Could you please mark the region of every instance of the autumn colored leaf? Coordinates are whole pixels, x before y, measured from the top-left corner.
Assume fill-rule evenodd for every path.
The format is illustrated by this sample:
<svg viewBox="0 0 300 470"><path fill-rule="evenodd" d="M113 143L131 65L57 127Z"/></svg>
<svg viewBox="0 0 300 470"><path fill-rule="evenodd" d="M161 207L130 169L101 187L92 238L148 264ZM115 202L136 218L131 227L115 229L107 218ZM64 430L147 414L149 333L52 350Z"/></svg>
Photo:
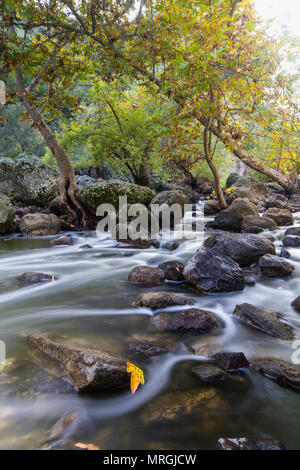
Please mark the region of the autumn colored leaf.
<svg viewBox="0 0 300 470"><path fill-rule="evenodd" d="M75 444L75 447L77 447L83 450L91 450L96 451L94 450L99 450L101 449L93 444L86 444L78 442L78 443Z"/></svg>
<svg viewBox="0 0 300 470"><path fill-rule="evenodd" d="M142 370L133 364L128 361L127 364L127 373L131 373L131 381L130 385L132 394L134 394L138 388L140 384L144 384L145 382L144 378L144 374Z"/></svg>

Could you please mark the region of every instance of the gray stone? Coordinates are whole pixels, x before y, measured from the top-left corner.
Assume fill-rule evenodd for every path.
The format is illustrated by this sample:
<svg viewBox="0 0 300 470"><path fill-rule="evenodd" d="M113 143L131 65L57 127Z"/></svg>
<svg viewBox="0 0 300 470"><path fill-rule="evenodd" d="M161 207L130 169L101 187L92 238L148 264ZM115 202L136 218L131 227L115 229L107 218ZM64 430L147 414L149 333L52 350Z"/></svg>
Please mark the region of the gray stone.
<svg viewBox="0 0 300 470"><path fill-rule="evenodd" d="M14 210L13 206L10 202L10 201L5 195L0 193L0 235L3 234L9 233L13 230L14 214ZM0 160L1 162L1 157Z"/></svg>
<svg viewBox="0 0 300 470"><path fill-rule="evenodd" d="M272 277L283 276L292 274L294 267L291 263L280 257L268 254L260 258L259 262L259 266L263 275L268 277Z"/></svg>
<svg viewBox="0 0 300 470"><path fill-rule="evenodd" d="M23 217L20 222L20 230L23 236L27 237L36 236L56 235L60 231L61 227L60 221L55 214L47 214L35 213L33 214L28 214Z"/></svg>
<svg viewBox="0 0 300 470"><path fill-rule="evenodd" d="M247 199L242 199L238 198L232 202L232 203L227 209L223 210L215 216L215 221L219 229L239 232L242 228L242 222L244 217L249 215L258 216L258 211L255 205Z"/></svg>

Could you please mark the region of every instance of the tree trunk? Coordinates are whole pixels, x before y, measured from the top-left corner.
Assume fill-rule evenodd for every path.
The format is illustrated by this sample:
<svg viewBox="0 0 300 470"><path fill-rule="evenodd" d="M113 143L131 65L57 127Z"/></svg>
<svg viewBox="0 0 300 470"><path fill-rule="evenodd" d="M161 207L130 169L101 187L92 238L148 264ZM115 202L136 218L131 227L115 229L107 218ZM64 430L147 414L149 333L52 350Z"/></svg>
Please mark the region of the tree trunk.
<svg viewBox="0 0 300 470"><path fill-rule="evenodd" d="M205 157L208 164L213 174L214 178L215 186L215 190L218 202L219 208L221 210L223 210L227 208L227 204L225 200L223 192L221 187L219 175L217 168L213 160L213 156L211 150L209 132L209 126L206 126L204 130L204 145Z"/></svg>
<svg viewBox="0 0 300 470"><path fill-rule="evenodd" d="M77 185L75 180L75 176L73 168L66 153L57 140L55 135L43 118L40 112L33 107L27 94L23 75L21 66L16 66L16 76L18 92L21 100L26 110L43 137L46 144L50 149L57 162L60 171L59 184L61 202L67 209L71 216L73 222L77 216L76 210L78 210L81 215L83 225L86 226L86 215L85 211L77 199L76 195L77 189Z"/></svg>
<svg viewBox="0 0 300 470"><path fill-rule="evenodd" d="M141 163L136 171L134 178L135 183L139 185L145 186L149 186L150 182L148 168L144 163Z"/></svg>

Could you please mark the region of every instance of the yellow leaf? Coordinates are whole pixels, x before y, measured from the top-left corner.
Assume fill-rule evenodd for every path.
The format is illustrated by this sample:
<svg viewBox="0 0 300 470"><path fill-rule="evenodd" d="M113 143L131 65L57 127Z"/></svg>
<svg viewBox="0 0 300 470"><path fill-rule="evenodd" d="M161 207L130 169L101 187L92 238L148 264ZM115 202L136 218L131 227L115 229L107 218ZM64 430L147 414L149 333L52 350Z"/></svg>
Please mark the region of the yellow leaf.
<svg viewBox="0 0 300 470"><path fill-rule="evenodd" d="M76 445L74 446L84 450L99 450L101 449L93 444L86 444L78 442L78 443L74 444Z"/></svg>
<svg viewBox="0 0 300 470"><path fill-rule="evenodd" d="M143 371L133 364L128 361L127 364L127 373L131 373L131 381L130 385L132 394L134 394L138 388L141 382L143 384L145 383Z"/></svg>

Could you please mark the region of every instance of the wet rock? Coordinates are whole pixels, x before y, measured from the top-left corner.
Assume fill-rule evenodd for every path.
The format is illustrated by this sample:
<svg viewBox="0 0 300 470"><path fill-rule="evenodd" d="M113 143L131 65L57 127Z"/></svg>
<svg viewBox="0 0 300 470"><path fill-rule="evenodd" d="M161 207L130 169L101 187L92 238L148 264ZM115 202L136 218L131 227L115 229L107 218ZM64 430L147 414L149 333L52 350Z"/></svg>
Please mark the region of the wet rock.
<svg viewBox="0 0 300 470"><path fill-rule="evenodd" d="M27 272L17 277L20 281L32 283L47 282L51 282L57 279L54 275L50 274L46 274L37 272Z"/></svg>
<svg viewBox="0 0 300 470"><path fill-rule="evenodd" d="M242 368L247 368L249 367L249 363L244 354L245 353L239 352L218 352L213 354L209 357L212 357L217 363L220 367L226 371L233 371L238 370Z"/></svg>
<svg viewBox="0 0 300 470"><path fill-rule="evenodd" d="M153 316L150 321L151 321L152 326L161 331L165 330L172 317L172 314L165 312L160 312Z"/></svg>
<svg viewBox="0 0 300 470"><path fill-rule="evenodd" d="M218 214L220 211L219 204L218 206L218 201L214 199L213 199L205 202L204 207L204 215L208 216L212 216Z"/></svg>
<svg viewBox="0 0 300 470"><path fill-rule="evenodd" d="M299 191L298 193L293 195L289 200L287 205L290 211L291 210L293 212L299 212L300 210L300 200Z"/></svg>
<svg viewBox="0 0 300 470"><path fill-rule="evenodd" d="M169 241L161 245L161 248L166 249L169 251L173 251L177 249L179 246L178 242L174 241Z"/></svg>
<svg viewBox="0 0 300 470"><path fill-rule="evenodd" d="M291 304L296 310L300 312L300 294L296 299L295 298Z"/></svg>
<svg viewBox="0 0 300 470"><path fill-rule="evenodd" d="M256 206L251 202L247 199L239 199L234 200L230 206L226 209L222 211L215 217L215 221L218 227L223 230L241 232L243 218L248 215L258 216L258 211Z"/></svg>
<svg viewBox="0 0 300 470"><path fill-rule="evenodd" d="M171 331L189 332L206 333L219 326L214 316L209 312L194 308L191 309L183 310L175 313L170 321L167 325L167 329Z"/></svg>
<svg viewBox="0 0 300 470"><path fill-rule="evenodd" d="M244 323L253 327L259 330L268 335L282 339L289 340L294 338L294 330L292 326L282 320L281 314L276 312L271 312L265 309L257 307L253 305L246 303L242 303L244 304L237 305L234 310L233 315L238 318Z"/></svg>
<svg viewBox="0 0 300 470"><path fill-rule="evenodd" d="M40 236L55 235L59 232L61 227L60 220L53 214L46 215L48 214L34 213L36 214L28 214L23 217L20 222L20 230L23 236L27 237L36 236Z"/></svg>
<svg viewBox="0 0 300 470"><path fill-rule="evenodd" d="M300 237L300 227L290 227L290 228L286 230L284 235L287 236L296 236Z"/></svg>
<svg viewBox="0 0 300 470"><path fill-rule="evenodd" d="M285 191L278 183L272 182L270 183L266 183L265 185L266 189L271 191L277 194L280 194L285 195Z"/></svg>
<svg viewBox="0 0 300 470"><path fill-rule="evenodd" d="M151 239L150 235L148 232L141 234L143 235L138 238L134 238L136 237L132 234L132 228L130 231L130 226L126 227L128 229L127 238L123 238L121 235L121 228L122 227L120 224L116 226L116 239L118 242L128 244L136 248L141 249L147 249L153 247L158 249L160 246L159 240Z"/></svg>
<svg viewBox="0 0 300 470"><path fill-rule="evenodd" d="M83 249L92 249L93 247L92 246L88 244L83 244L85 245L82 245L78 248Z"/></svg>
<svg viewBox="0 0 300 470"><path fill-rule="evenodd" d="M256 216L251 215L243 217L242 224L242 230L243 230L255 227L256 228L267 229L272 229L276 227L277 227L277 223L271 218L267 217Z"/></svg>
<svg viewBox="0 0 300 470"><path fill-rule="evenodd" d="M127 204L142 204L147 206L153 198L155 194L152 190L147 187L113 179L108 181L98 180L94 183L86 185L80 189L79 189L77 194L79 199L92 213L96 214L97 208L102 204L112 204L116 210L119 208L119 196L127 196Z"/></svg>
<svg viewBox="0 0 300 470"><path fill-rule="evenodd" d="M287 247L300 247L300 236L292 235L287 235L289 236L285 236L282 241L283 245Z"/></svg>
<svg viewBox="0 0 300 470"><path fill-rule="evenodd" d="M212 383L217 383L222 382L229 379L231 375L221 368L216 366L212 364L203 364L199 366L197 366L192 368L192 372L194 376L198 379L203 382Z"/></svg>
<svg viewBox="0 0 300 470"><path fill-rule="evenodd" d="M210 249L219 254L228 256L242 267L248 266L258 261L265 254L275 254L276 252L274 244L269 240L264 237L253 234L225 234L221 233L212 236L206 239L203 246Z"/></svg>
<svg viewBox="0 0 300 470"><path fill-rule="evenodd" d="M218 230L218 227L216 223L214 222L216 221L209 221L205 223L204 228L205 231Z"/></svg>
<svg viewBox="0 0 300 470"><path fill-rule="evenodd" d="M226 182L226 189L230 188L231 187L237 182L240 177L241 176L237 173L232 173L227 177Z"/></svg>
<svg viewBox="0 0 300 470"><path fill-rule="evenodd" d="M60 196L58 196L52 200L49 205L49 212L54 214L59 217L64 214L66 213L66 208L62 203L61 205L61 200Z"/></svg>
<svg viewBox="0 0 300 470"><path fill-rule="evenodd" d="M93 392L106 389L114 389L129 385L129 376L126 372L126 361L122 358L112 353L102 351L89 345L69 344L62 339L46 334L34 334L29 336L29 342L54 361L68 374L76 391L89 391Z"/></svg>
<svg viewBox="0 0 300 470"><path fill-rule="evenodd" d="M181 262L175 261L168 261L160 264L158 267L160 269L164 272L166 281L167 280L174 281L185 281L185 278L183 274L184 266Z"/></svg>
<svg viewBox="0 0 300 470"><path fill-rule="evenodd" d="M285 361L278 358L270 357L265 358L253 358L250 363L251 367L253 368L268 378L275 380L282 384L286 385L300 392L300 366Z"/></svg>
<svg viewBox="0 0 300 470"><path fill-rule="evenodd" d="M33 204L42 205L48 203L59 194L58 178L59 174L58 170L45 163L38 157L22 154L14 158L8 158L0 157L0 192L1 192L19 202L26 204Z"/></svg>
<svg viewBox="0 0 300 470"><path fill-rule="evenodd" d="M251 227L248 227L244 229L241 230L241 233L257 234L261 234L264 230L263 228L255 226Z"/></svg>
<svg viewBox="0 0 300 470"><path fill-rule="evenodd" d="M194 257L189 260L184 270L184 275L187 281L194 286L198 292L205 293L226 292L244 290L245 285L243 272L237 263L227 256L221 255L213 250L211 249L201 249L196 253Z"/></svg>
<svg viewBox="0 0 300 470"><path fill-rule="evenodd" d="M194 304L195 300L191 298L182 297L168 292L150 292L144 293L139 295L136 300L134 305L137 307L144 307L153 309L162 308L173 305L181 305Z"/></svg>
<svg viewBox="0 0 300 470"><path fill-rule="evenodd" d="M282 226L293 225L294 223L294 218L293 214L289 210L275 207L276 208L269 208L264 214L264 216L272 219L276 222L278 226Z"/></svg>
<svg viewBox="0 0 300 470"><path fill-rule="evenodd" d="M280 194L276 194L272 193L272 194L269 193L266 198L263 204L263 205L266 209L270 208L275 209L273 208L286 209L287 207L287 205L288 199L284 196Z"/></svg>
<svg viewBox="0 0 300 470"><path fill-rule="evenodd" d="M168 353L171 349L170 345L160 339L156 338L151 338L139 335L136 335L129 338L126 342L126 352L132 357L142 357L146 358Z"/></svg>
<svg viewBox="0 0 300 470"><path fill-rule="evenodd" d="M41 449L45 449L49 450L55 447L68 439L77 431L81 421L79 412L73 412L62 418L53 425L49 432L49 434L46 439L43 443Z"/></svg>
<svg viewBox="0 0 300 470"><path fill-rule="evenodd" d="M146 266L137 266L129 273L128 280L130 283L151 286L157 286L162 284L165 280L165 276L164 272L160 269L152 267Z"/></svg>
<svg viewBox="0 0 300 470"><path fill-rule="evenodd" d="M280 253L280 257L284 258L289 259L291 256L290 252L284 248L282 248Z"/></svg>
<svg viewBox="0 0 300 470"><path fill-rule="evenodd" d="M180 205L182 210L184 209L184 205L188 204L188 199L187 197L182 191L178 190L172 190L168 191L163 191L159 193L152 199L150 204L156 204L160 205L165 204L170 207L174 204L178 204Z"/></svg>
<svg viewBox="0 0 300 470"><path fill-rule="evenodd" d="M62 236L58 238L50 241L49 244L49 245L53 247L54 246L59 246L70 245L70 246L74 244L74 241L72 237L70 236Z"/></svg>
<svg viewBox="0 0 300 470"><path fill-rule="evenodd" d="M240 450L258 450L262 451L264 450L269 451L274 450L286 450L283 444L277 440L267 436L265 437L253 437L231 438L223 438L219 439L216 448L219 450L227 451L234 450L242 451Z"/></svg>
<svg viewBox="0 0 300 470"><path fill-rule="evenodd" d="M259 262L259 266L263 275L268 277L272 277L283 276L292 274L294 267L291 263L282 258L278 256L268 254L260 258Z"/></svg>
<svg viewBox="0 0 300 470"><path fill-rule="evenodd" d="M13 206L10 202L10 201L5 195L0 193L0 235L3 234L9 233L13 230L14 214L14 210Z"/></svg>
<svg viewBox="0 0 300 470"><path fill-rule="evenodd" d="M237 181L232 185L234 187L234 191L229 195L228 200L230 202L235 199L240 198L246 198L255 204L260 204L258 203L264 202L266 195L267 191L264 184L254 178L245 176L247 177L239 177Z"/></svg>

